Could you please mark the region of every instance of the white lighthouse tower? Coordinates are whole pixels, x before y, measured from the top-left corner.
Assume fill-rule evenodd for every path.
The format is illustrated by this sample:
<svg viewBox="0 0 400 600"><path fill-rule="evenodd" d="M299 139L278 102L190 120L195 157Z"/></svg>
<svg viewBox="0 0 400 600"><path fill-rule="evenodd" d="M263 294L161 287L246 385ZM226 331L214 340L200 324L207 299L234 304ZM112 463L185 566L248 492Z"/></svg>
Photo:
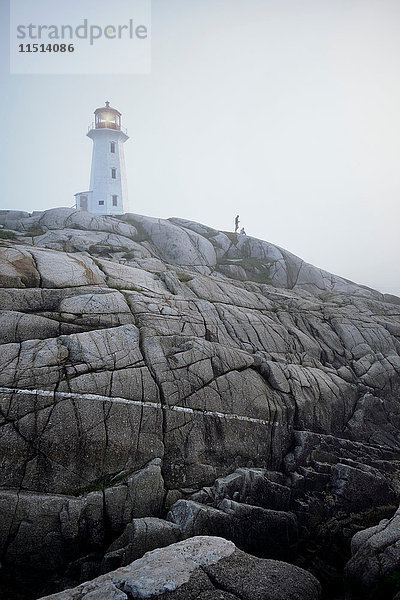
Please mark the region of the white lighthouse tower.
<svg viewBox="0 0 400 600"><path fill-rule="evenodd" d="M106 102L104 107L95 110L95 122L90 126L87 134L93 141L93 147L90 184L90 190L75 194L77 209L99 214L122 214L128 210L127 186L123 144L129 139L127 133L121 129L121 113Z"/></svg>

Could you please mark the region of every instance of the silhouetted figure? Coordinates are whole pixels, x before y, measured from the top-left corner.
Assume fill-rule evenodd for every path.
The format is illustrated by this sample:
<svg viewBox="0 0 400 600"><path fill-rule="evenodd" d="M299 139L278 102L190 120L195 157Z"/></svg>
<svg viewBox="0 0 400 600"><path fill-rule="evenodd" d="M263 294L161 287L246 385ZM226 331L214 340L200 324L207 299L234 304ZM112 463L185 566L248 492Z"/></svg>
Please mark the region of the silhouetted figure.
<svg viewBox="0 0 400 600"><path fill-rule="evenodd" d="M235 232L236 234L239 228L239 215L237 215L235 219Z"/></svg>
<svg viewBox="0 0 400 600"><path fill-rule="evenodd" d="M242 229L240 231L240 235L246 235L246 233L244 227L242 227Z"/></svg>

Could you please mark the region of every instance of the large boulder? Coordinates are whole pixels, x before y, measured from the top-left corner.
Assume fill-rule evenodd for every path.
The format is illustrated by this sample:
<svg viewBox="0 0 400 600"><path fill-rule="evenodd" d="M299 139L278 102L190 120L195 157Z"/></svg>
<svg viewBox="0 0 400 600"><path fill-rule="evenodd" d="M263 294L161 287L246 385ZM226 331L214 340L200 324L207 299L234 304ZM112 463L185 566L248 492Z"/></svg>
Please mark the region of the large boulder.
<svg viewBox="0 0 400 600"><path fill-rule="evenodd" d="M384 519L377 525L363 530L355 534L351 543L351 550L352 556L346 566L346 575L348 584L352 587L355 598L361 597L367 599L381 599L390 598L399 582L400 562L400 507L391 519Z"/></svg>
<svg viewBox="0 0 400 600"><path fill-rule="evenodd" d="M13 210L0 210L0 225L7 228L13 229L17 229L18 225L22 220L30 217L29 213L25 211Z"/></svg>
<svg viewBox="0 0 400 600"><path fill-rule="evenodd" d="M156 548L164 547L179 541L182 537L182 532L179 526L175 524L156 517L143 517L134 519L126 527L122 535L115 540L107 550L102 561L101 567L101 571L105 573L118 567L126 565L140 557L145 553Z"/></svg>
<svg viewBox="0 0 400 600"><path fill-rule="evenodd" d="M147 217L134 214L128 214L124 216L125 220L144 231L160 258L168 263L176 264L204 269L206 273L211 271L207 268L216 266L216 255L212 243L202 236L195 232L190 230L186 230L166 220Z"/></svg>
<svg viewBox="0 0 400 600"><path fill-rule="evenodd" d="M396 498L396 493L389 479L380 473L377 469L367 465L361 465L356 463L352 465L346 464L337 464L332 469L331 489L333 494L346 506L354 511L381 505L389 505L395 502Z"/></svg>
<svg viewBox="0 0 400 600"><path fill-rule="evenodd" d="M224 499L218 504L218 509L191 501L180 499L172 506L168 514L168 519L179 526L184 537L217 534L232 541L241 548L249 552L259 554L266 557L287 557L297 541L297 521L295 515L287 512L279 511L238 503L232 500Z"/></svg>
<svg viewBox="0 0 400 600"><path fill-rule="evenodd" d="M38 247L64 251L69 252L85 252L85 251L102 254L122 252L125 255L131 252L138 252L140 256L147 254L138 243L127 237L103 231L90 231L84 230L63 228L59 230L49 229L42 235L34 236L32 239L34 245Z"/></svg>
<svg viewBox="0 0 400 600"><path fill-rule="evenodd" d="M282 510L288 510L290 505L291 493L288 480L281 472L273 472L262 469L239 468L234 472L225 477L218 478L209 490L209 495L217 504L225 499L230 499L249 505L255 505L269 509Z"/></svg>
<svg viewBox="0 0 400 600"><path fill-rule="evenodd" d="M137 231L133 226L123 222L111 216L97 215L84 211L80 211L69 208L55 208L42 212L37 212L26 218L23 214L19 219L12 213L8 219L6 214L3 218L6 226L10 222L15 223L15 228L28 234L33 232L35 236L39 232L43 233L48 230L75 229L94 231L102 231L127 237L132 239L137 235Z"/></svg>
<svg viewBox="0 0 400 600"><path fill-rule="evenodd" d="M131 598L155 598L174 600L190 600L201 599L216 600L221 597L227 600L233 598L244 600L319 600L320 596L320 585L313 575L298 567L282 562L252 557L235 548L233 543L217 537L198 536L148 553L143 557L126 566L70 590L46 597L46 600L99 600L103 599L124 600Z"/></svg>
<svg viewBox="0 0 400 600"><path fill-rule="evenodd" d="M145 270L122 264L117 264L107 260L99 260L98 263L107 277L107 285L112 288L143 291L161 295L168 295L168 291L158 276Z"/></svg>
<svg viewBox="0 0 400 600"><path fill-rule="evenodd" d="M37 270L35 262L31 254L21 246L13 248L0 247L0 287L9 288L39 287L40 283L40 275Z"/></svg>

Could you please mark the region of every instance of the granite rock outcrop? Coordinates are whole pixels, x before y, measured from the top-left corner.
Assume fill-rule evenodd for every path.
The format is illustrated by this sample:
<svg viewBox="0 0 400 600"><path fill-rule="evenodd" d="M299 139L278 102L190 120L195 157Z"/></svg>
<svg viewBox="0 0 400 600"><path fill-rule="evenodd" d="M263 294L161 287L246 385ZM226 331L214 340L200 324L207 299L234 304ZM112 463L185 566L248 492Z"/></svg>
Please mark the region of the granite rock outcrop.
<svg viewBox="0 0 400 600"><path fill-rule="evenodd" d="M1 563L10 599L21 574L44 573L49 593L128 565L147 551L198 535L220 535L233 541L238 547L265 559L289 560L315 573L326 588L340 583L354 533L391 518L400 501L400 300L320 270L283 249L263 241L176 218L165 220L130 214L115 218L61 208L38 213L0 211L0 496L3 517L0 527ZM44 594L29 583L26 599Z"/></svg>

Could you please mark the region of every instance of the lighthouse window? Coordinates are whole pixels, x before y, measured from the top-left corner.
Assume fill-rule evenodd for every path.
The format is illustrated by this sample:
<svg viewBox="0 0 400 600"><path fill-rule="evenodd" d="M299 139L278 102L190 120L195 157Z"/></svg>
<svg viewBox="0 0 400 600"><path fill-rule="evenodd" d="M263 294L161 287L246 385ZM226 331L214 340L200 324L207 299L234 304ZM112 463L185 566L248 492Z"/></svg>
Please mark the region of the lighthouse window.
<svg viewBox="0 0 400 600"><path fill-rule="evenodd" d="M110 149L111 153L115 153L115 142L110 142Z"/></svg>
<svg viewBox="0 0 400 600"><path fill-rule="evenodd" d="M104 205L104 201L99 201L99 205Z"/></svg>
<svg viewBox="0 0 400 600"><path fill-rule="evenodd" d="M114 179L116 179L116 168L111 168L111 177Z"/></svg>
<svg viewBox="0 0 400 600"><path fill-rule="evenodd" d="M118 204L118 196L116 195L112 195L112 200L113 206L117 206Z"/></svg>

